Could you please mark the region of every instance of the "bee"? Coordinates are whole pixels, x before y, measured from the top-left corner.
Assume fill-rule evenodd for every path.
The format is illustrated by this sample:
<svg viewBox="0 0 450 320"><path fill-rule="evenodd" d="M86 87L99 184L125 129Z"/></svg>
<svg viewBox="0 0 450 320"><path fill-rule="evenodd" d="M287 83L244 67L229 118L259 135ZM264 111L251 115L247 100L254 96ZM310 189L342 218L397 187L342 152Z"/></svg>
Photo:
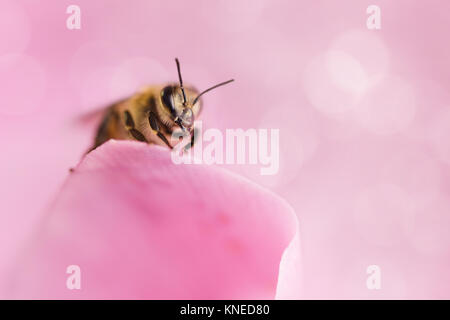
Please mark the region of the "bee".
<svg viewBox="0 0 450 320"><path fill-rule="evenodd" d="M113 104L105 109L102 121L98 127L94 143L90 151L101 145L110 139L129 140L135 140L152 144L165 145L172 149L173 145L169 141L174 130L180 128L184 134L189 134L191 138L189 146L194 146L195 136L193 127L194 121L200 114L202 107L201 95L235 80L233 79L220 83L200 92L190 85L184 86L181 74L179 59L175 59L178 73L179 83L173 83L145 87L132 96Z"/></svg>

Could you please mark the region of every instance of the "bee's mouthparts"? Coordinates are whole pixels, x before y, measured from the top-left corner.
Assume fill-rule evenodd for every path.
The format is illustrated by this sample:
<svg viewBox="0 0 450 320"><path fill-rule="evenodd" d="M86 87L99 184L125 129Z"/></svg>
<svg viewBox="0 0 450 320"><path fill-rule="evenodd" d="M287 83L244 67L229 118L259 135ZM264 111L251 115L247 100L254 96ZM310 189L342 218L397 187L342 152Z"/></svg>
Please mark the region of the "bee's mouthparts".
<svg viewBox="0 0 450 320"><path fill-rule="evenodd" d="M194 116L192 110L189 108L185 108L180 116L175 119L175 123L176 123L183 129L192 127L194 120Z"/></svg>

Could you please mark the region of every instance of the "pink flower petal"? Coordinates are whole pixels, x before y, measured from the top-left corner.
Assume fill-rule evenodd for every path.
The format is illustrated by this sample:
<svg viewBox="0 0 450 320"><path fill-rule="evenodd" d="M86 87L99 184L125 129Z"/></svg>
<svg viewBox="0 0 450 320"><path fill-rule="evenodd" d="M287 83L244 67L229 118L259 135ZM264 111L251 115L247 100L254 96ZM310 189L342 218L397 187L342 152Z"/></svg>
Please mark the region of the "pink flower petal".
<svg viewBox="0 0 450 320"><path fill-rule="evenodd" d="M15 268L8 295L13 298L91 299L95 298L154 299L271 299L275 297L281 256L297 233L297 220L291 208L275 195L242 178L217 167L173 164L167 149L129 141L111 141L87 155L67 180L53 205ZM74 264L81 268L81 290L68 290L66 268ZM287 289L285 285L278 291Z"/></svg>

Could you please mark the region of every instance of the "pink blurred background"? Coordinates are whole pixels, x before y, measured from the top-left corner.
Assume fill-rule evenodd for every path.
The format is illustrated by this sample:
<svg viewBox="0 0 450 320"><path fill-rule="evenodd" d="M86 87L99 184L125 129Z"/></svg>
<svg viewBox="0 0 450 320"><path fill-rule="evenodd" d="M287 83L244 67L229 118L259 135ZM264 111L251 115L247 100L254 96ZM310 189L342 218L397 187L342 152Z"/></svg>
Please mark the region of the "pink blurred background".
<svg viewBox="0 0 450 320"><path fill-rule="evenodd" d="M305 298L450 298L450 102L448 88L450 81L450 47L448 40L450 2L445 0L309 1L266 0L126 1L66 1L0 0L0 83L2 102L0 108L1 157L0 164L0 281L4 280L5 272L68 174L68 169L76 164L90 143L93 132L77 122L79 116L134 92L140 85L176 81L175 56L181 60L184 80L201 89L232 77L237 81L206 96L202 118L204 127L225 128L280 128L280 172L273 176L261 176L256 166L234 166L229 169L246 176L285 198L294 208L300 220ZM81 7L81 30L66 29L66 7L75 3ZM371 3L381 7L381 30L368 30L366 9ZM381 290L368 290L366 269L370 264L381 267Z"/></svg>

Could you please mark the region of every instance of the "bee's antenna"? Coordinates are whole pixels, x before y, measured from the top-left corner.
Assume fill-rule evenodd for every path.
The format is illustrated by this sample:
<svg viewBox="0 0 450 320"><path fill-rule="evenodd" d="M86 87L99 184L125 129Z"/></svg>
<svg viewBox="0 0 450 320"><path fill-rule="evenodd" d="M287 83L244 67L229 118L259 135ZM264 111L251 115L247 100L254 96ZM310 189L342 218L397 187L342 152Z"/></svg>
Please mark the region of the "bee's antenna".
<svg viewBox="0 0 450 320"><path fill-rule="evenodd" d="M180 87L182 91L183 97L183 105L187 104L186 103L186 97L183 85L183 83L180 68L180 64L178 58L175 58L175 59L177 66L178 73L180 85Z"/></svg>
<svg viewBox="0 0 450 320"><path fill-rule="evenodd" d="M192 104L192 105L196 105L195 104L202 95L216 88L227 84L234 81L234 79L230 79L230 80L220 83L205 90L198 95L194 100Z"/></svg>

